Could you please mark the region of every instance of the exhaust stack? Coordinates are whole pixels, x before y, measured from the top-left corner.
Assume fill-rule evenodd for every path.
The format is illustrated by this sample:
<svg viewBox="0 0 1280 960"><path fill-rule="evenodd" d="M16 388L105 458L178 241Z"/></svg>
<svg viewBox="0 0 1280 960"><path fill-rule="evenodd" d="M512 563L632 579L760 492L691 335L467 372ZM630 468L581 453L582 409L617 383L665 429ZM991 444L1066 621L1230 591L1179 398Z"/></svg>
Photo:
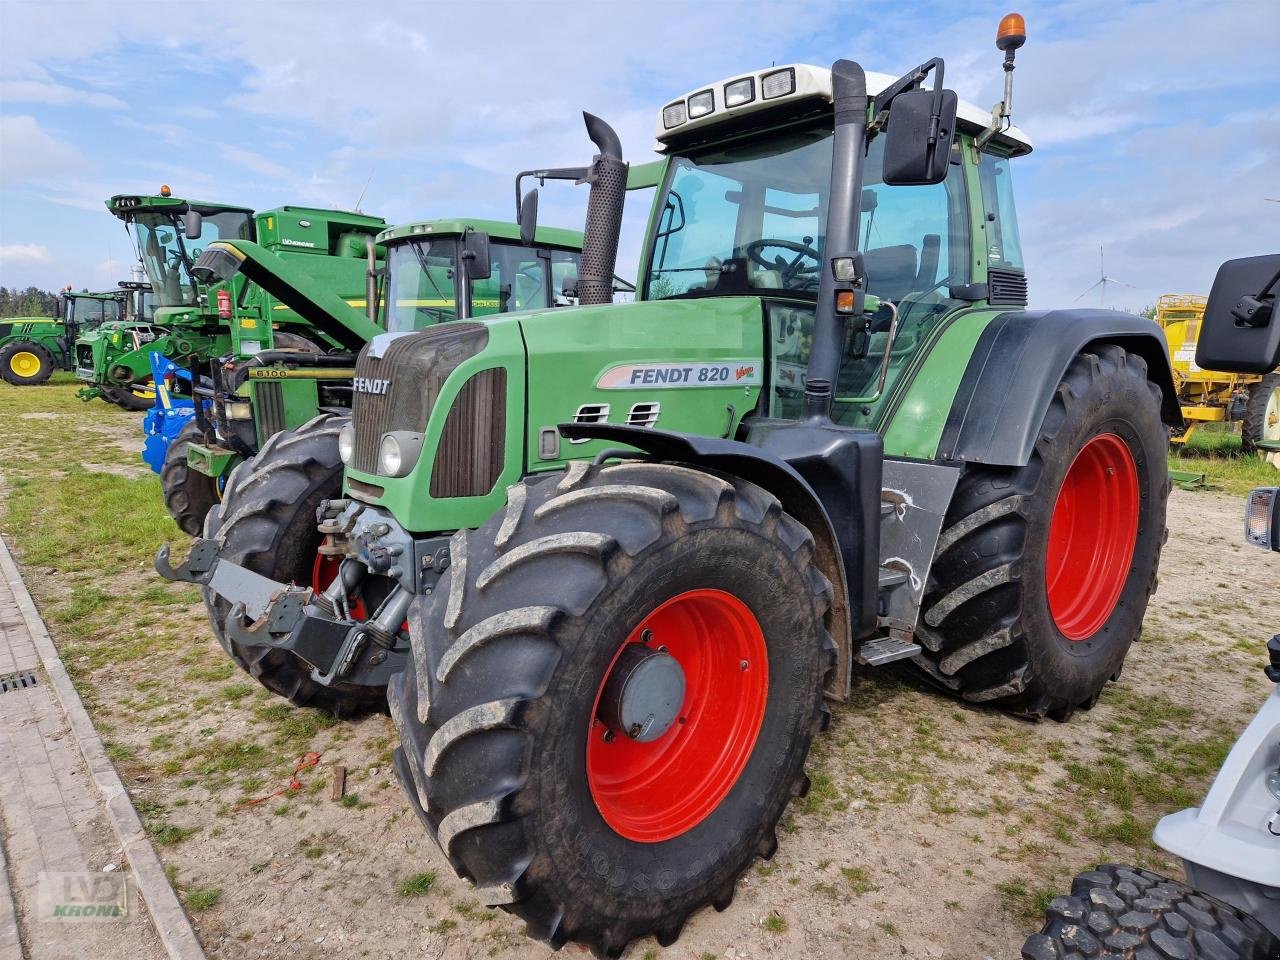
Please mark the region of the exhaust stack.
<svg viewBox="0 0 1280 960"><path fill-rule="evenodd" d="M579 273L578 300L583 305L612 303L613 285L627 182L628 164L623 160L620 141L614 130L603 120L584 111L584 118L589 136L600 152L595 156L585 179L590 185L590 190Z"/></svg>

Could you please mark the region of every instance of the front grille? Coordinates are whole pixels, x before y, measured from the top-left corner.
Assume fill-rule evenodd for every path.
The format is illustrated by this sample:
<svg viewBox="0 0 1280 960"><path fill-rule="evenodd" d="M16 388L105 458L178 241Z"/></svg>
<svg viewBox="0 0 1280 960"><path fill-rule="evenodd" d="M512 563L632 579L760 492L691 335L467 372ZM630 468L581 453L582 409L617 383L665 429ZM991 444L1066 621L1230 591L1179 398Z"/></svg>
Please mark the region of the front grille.
<svg viewBox="0 0 1280 960"><path fill-rule="evenodd" d="M380 357L373 356L371 346L366 346L356 361L356 381L358 388L353 397L352 412L355 440L351 466L355 471L370 474L378 473L378 452L382 437L388 431L401 430L424 433L430 413L449 374L462 362L484 349L488 338L487 328L481 324L454 322L395 338L387 343Z"/></svg>
<svg viewBox="0 0 1280 960"><path fill-rule="evenodd" d="M254 413L257 424L259 444L264 444L268 438L285 429L285 413L282 384L273 382L255 382L252 397L254 405Z"/></svg>
<svg viewBox="0 0 1280 960"><path fill-rule="evenodd" d="M1026 305L1028 301L1028 284L1024 273L1005 270L989 269L988 274L988 302L992 304L1011 304Z"/></svg>
<svg viewBox="0 0 1280 960"><path fill-rule="evenodd" d="M501 474L505 456L506 369L494 368L474 374L459 392L449 412L433 464L430 491L432 498L482 496L491 490Z"/></svg>

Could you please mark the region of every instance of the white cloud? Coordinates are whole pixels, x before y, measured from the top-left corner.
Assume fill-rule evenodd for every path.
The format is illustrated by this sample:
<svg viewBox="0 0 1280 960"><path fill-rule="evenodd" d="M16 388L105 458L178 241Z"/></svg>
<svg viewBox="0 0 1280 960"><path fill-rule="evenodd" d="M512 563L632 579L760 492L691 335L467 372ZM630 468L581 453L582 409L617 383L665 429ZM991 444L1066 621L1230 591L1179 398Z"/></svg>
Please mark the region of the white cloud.
<svg viewBox="0 0 1280 960"><path fill-rule="evenodd" d="M44 244L9 244L0 246L0 262L17 263L49 263L52 258L49 250Z"/></svg>
<svg viewBox="0 0 1280 960"><path fill-rule="evenodd" d="M83 167L86 162L77 150L45 132L32 116L24 115L0 116L0 153L3 157L0 167L0 181L7 185L26 181L41 180Z"/></svg>
<svg viewBox="0 0 1280 960"><path fill-rule="evenodd" d="M110 109L127 109L127 103L111 95L89 90L79 90L62 84L28 80L10 80L0 82L0 102L20 102L56 105L85 104L91 106Z"/></svg>
<svg viewBox="0 0 1280 960"><path fill-rule="evenodd" d="M285 179L291 177L293 172L287 167L275 162L256 152L246 149L224 144L219 147L218 152L223 159L244 168L265 176L280 179Z"/></svg>

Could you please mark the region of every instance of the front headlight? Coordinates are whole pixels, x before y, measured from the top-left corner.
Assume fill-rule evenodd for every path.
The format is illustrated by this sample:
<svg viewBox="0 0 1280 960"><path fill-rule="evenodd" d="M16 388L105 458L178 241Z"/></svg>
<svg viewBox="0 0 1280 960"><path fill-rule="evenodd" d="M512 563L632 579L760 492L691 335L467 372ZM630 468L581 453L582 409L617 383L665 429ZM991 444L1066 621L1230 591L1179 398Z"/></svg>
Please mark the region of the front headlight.
<svg viewBox="0 0 1280 960"><path fill-rule="evenodd" d="M226 401L224 408L227 419L245 421L253 419L253 409L251 401L245 400Z"/></svg>
<svg viewBox="0 0 1280 960"><path fill-rule="evenodd" d="M338 437L338 447L340 458L344 465L349 464L353 456L355 440L353 425L349 422L341 428Z"/></svg>
<svg viewBox="0 0 1280 960"><path fill-rule="evenodd" d="M389 434L382 439L379 452L379 460L382 473L389 476L395 476L399 475L403 462L403 452L400 444L395 435Z"/></svg>
<svg viewBox="0 0 1280 960"><path fill-rule="evenodd" d="M395 431L384 434L379 447L379 473L384 476L399 477L407 475L420 458L424 439L423 434L411 431Z"/></svg>

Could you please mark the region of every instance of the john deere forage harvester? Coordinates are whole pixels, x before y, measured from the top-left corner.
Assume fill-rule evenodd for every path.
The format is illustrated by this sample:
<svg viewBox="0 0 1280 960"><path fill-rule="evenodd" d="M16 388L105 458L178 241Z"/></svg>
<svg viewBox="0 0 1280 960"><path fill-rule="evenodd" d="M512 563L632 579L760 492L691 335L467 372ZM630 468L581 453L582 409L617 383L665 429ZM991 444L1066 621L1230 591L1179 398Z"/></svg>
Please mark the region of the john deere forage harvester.
<svg viewBox="0 0 1280 960"><path fill-rule="evenodd" d="M627 168L612 130L588 117L599 153L588 168L566 173L591 184L576 309L526 312L376 338L358 357L351 425L340 440L347 465L344 496L323 506L319 554L340 566L326 591L271 580L218 555L221 540L198 541L185 565L167 574L205 583L230 606L224 629L239 645L304 660L314 683L388 688L401 743L395 765L415 809L457 872L553 945L575 940L609 956L646 934L670 944L694 909L729 906L741 872L776 849L776 825L791 798L805 792L804 758L826 715L822 697L845 698L854 668L903 660L953 694L1025 715L1063 718L1095 701L1139 632L1165 534L1167 429L1180 420L1161 331L1150 321L1109 310L1028 310L1010 178L1011 162L1031 149L1001 104L993 113L957 101L936 58L895 80L852 63L776 66L701 85L659 111L656 133L666 166L649 224L635 304L608 305ZM1005 18L998 36L1008 67L1023 38L1020 17ZM385 601L358 609L357 600L376 587Z"/></svg>

